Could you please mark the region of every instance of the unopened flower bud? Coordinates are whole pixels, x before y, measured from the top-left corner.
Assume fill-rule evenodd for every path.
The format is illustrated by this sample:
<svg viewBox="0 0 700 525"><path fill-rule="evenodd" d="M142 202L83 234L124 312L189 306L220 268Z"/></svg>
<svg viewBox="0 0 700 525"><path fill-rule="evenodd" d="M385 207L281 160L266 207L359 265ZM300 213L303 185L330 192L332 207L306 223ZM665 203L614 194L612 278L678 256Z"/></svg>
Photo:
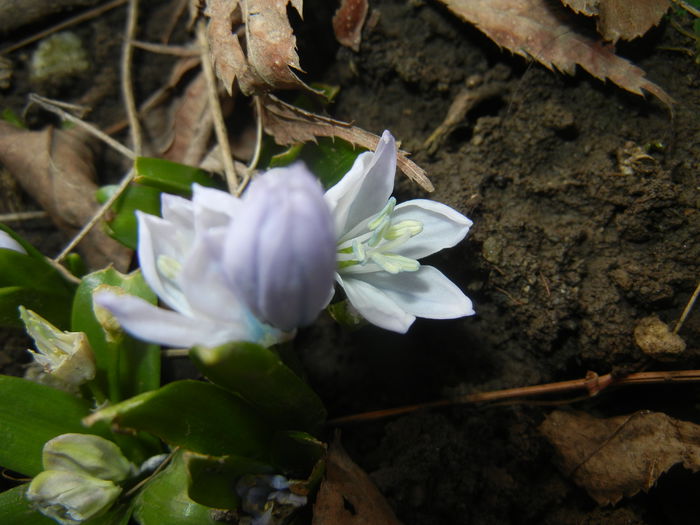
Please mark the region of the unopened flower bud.
<svg viewBox="0 0 700 525"><path fill-rule="evenodd" d="M26 496L29 501L39 512L63 525L76 525L100 514L109 508L121 493L121 488L112 482L94 477L83 473L54 470L48 470L40 473L32 481L27 489Z"/></svg>
<svg viewBox="0 0 700 525"><path fill-rule="evenodd" d="M95 435L87 434L70 433L57 436L44 444L42 459L45 470L56 470L78 472L104 480L119 482L124 480L135 473L135 467L123 455L119 447L111 441Z"/></svg>
<svg viewBox="0 0 700 525"><path fill-rule="evenodd" d="M251 310L261 320L285 331L311 323L328 302L333 286L336 243L333 221L319 181L301 163L289 167L270 170L253 182L242 199L240 210L228 231L223 260L224 270Z"/></svg>
<svg viewBox="0 0 700 525"><path fill-rule="evenodd" d="M94 378L95 374L95 362L93 352L86 335L82 332L64 332L59 329L37 314L20 306L20 316L25 325L28 334L34 339L37 351L30 350L36 362L41 365L46 373L68 385L73 386L80 385Z"/></svg>

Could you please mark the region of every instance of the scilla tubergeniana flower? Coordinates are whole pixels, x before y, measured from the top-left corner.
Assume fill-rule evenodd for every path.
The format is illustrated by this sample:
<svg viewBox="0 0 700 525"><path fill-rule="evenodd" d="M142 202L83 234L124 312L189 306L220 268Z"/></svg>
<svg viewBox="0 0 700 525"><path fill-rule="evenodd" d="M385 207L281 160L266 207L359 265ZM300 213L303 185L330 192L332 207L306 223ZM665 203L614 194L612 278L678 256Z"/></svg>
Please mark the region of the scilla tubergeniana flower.
<svg viewBox="0 0 700 525"><path fill-rule="evenodd" d="M326 192L325 197L333 213L337 238L338 267L335 279L343 288L351 305L368 321L385 329L405 333L417 317L437 319L450 319L474 314L471 302L454 283L432 266L421 265L418 260L443 249L454 246L464 238L472 224L470 220L450 207L432 200L416 199L397 205L393 193L397 149L393 136L385 130L375 152L366 152L359 155L349 172L334 186Z"/></svg>
<svg viewBox="0 0 700 525"><path fill-rule="evenodd" d="M192 201L165 193L162 197L162 218L138 212L139 239L138 254L144 278L159 297L172 311L156 307L138 298L104 291L95 294L95 303L111 312L126 331L142 339L172 347L215 346L234 341L247 341L269 345L289 337L289 332L313 321L327 302L332 289L335 264L335 242L332 219L320 183L301 163L290 167L272 169L254 180L241 199L225 192L194 185Z"/></svg>
<svg viewBox="0 0 700 525"><path fill-rule="evenodd" d="M0 249L7 249L21 253L26 254L26 250L16 240L3 230L0 230Z"/></svg>

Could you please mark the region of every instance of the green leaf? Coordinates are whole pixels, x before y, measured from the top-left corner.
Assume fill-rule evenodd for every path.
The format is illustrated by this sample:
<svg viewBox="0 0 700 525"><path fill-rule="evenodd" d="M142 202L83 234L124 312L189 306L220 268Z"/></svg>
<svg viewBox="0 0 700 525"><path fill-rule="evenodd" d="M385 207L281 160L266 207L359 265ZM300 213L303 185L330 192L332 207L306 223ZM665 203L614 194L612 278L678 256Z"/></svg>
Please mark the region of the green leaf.
<svg viewBox="0 0 700 525"><path fill-rule="evenodd" d="M305 145L300 158L305 161L308 167L321 181L325 189L327 189L334 185L349 171L358 155L365 150L357 147L341 139L320 137L317 144L309 143Z"/></svg>
<svg viewBox="0 0 700 525"><path fill-rule="evenodd" d="M241 476L247 474L275 474L275 469L269 465L239 456L210 456L188 452L184 452L184 459L189 475L189 497L201 504L211 507L225 509L236 509L240 503L240 499L234 489L236 480Z"/></svg>
<svg viewBox="0 0 700 525"><path fill-rule="evenodd" d="M272 446L272 462L290 477L307 478L316 466L324 457L326 453L326 444L306 433L293 431L279 432L275 435Z"/></svg>
<svg viewBox="0 0 700 525"><path fill-rule="evenodd" d="M133 505L129 502L126 503L118 504L109 509L106 513L93 518L82 523L82 525L128 525L133 511Z"/></svg>
<svg viewBox="0 0 700 525"><path fill-rule="evenodd" d="M113 216L105 224L107 233L115 239L130 248L136 249L138 236L137 222L135 211L139 210L154 215L160 215L160 197L161 191L155 188L131 183L117 200L112 207ZM116 184L99 188L96 194L98 202L105 203L117 188Z"/></svg>
<svg viewBox="0 0 700 525"><path fill-rule="evenodd" d="M19 319L18 307L22 305L35 311L59 327L65 329L70 324L67 305L71 303L76 286L70 282L39 252L9 228L0 223L0 228L20 243L27 252L26 254L7 249L0 249L0 325L22 327L23 325Z"/></svg>
<svg viewBox="0 0 700 525"><path fill-rule="evenodd" d="M139 492L134 501L134 518L142 525L215 525L220 522L215 521L211 515L212 509L195 502L187 495L188 475L181 453L176 453L171 463Z"/></svg>
<svg viewBox="0 0 700 525"><path fill-rule="evenodd" d="M0 522L4 525L55 525L55 522L32 509L25 496L28 484L23 484L0 493Z"/></svg>
<svg viewBox="0 0 700 525"><path fill-rule="evenodd" d="M161 190L165 192L179 195L190 198L192 194L192 184L196 183L203 186L223 188L222 184L218 183L205 171L195 167L189 166L158 158L138 157L135 162L135 182Z"/></svg>
<svg viewBox="0 0 700 525"><path fill-rule="evenodd" d="M303 148L303 144L293 144L287 149L279 153L272 155L269 161L269 168L280 167L286 166L297 160Z"/></svg>
<svg viewBox="0 0 700 525"><path fill-rule="evenodd" d="M85 419L86 424L91 425L99 421L105 421L122 430L143 430L159 437L167 443L200 453L217 456L231 454L265 460L269 454L269 443L272 433L267 425L250 405L239 397L215 385L198 381L186 380L171 383L155 391L148 392L98 411Z"/></svg>
<svg viewBox="0 0 700 525"><path fill-rule="evenodd" d="M160 384L160 352L158 346L139 341L122 332L117 335L107 333L94 315L92 295L96 288L103 285L117 287L129 294L140 297L152 303L156 303L156 296L147 285L139 270L125 276L111 267L90 274L84 277L75 295L72 313L72 330L85 332L94 351L96 364L96 383L103 392L107 392L110 400L116 402L140 393L158 388Z"/></svg>
<svg viewBox="0 0 700 525"><path fill-rule="evenodd" d="M212 348L195 347L191 350L190 356L200 371L213 382L222 387L241 396L258 409L276 428L288 430L302 430L314 433L319 431L326 417L326 412L322 402L311 388L289 368L282 361L276 353L269 349L253 343L245 342L235 342Z"/></svg>
<svg viewBox="0 0 700 525"><path fill-rule="evenodd" d="M91 407L90 403L65 392L20 378L0 375L0 420L0 466L30 476L34 476L43 470L41 456L43 447L46 441L64 433L87 433L86 428L81 423L81 419L87 415Z"/></svg>

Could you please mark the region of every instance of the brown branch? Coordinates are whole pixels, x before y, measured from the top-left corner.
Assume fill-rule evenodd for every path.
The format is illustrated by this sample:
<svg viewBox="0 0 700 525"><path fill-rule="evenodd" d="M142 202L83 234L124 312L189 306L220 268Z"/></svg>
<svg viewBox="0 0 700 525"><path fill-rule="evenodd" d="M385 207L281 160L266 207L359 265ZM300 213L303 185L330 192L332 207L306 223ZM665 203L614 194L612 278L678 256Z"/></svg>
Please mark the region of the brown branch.
<svg viewBox="0 0 700 525"><path fill-rule="evenodd" d="M388 409L379 410L335 418L328 421L328 425L337 425L354 422L367 421L405 414L425 409L454 405L484 403L497 401L502 402L517 402L524 398L529 398L549 394L583 390L587 393L582 399L594 397L607 388L613 386L623 386L637 384L651 384L689 382L700 382L700 370L687 370L683 371L667 371L634 373L618 378L609 373L601 376L594 372L589 372L585 378L581 379L478 393L464 395L454 399L448 399Z"/></svg>

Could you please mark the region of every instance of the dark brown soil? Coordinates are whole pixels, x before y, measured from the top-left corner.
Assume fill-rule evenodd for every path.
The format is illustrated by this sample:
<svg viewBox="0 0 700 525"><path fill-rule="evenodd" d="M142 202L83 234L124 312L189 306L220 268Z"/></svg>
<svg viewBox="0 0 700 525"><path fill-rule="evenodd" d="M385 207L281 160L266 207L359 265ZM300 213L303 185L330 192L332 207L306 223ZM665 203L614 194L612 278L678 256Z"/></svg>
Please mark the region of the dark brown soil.
<svg viewBox="0 0 700 525"><path fill-rule="evenodd" d="M599 373L698 368L700 316L692 314L680 332L689 346L681 359L663 364L651 361L635 346L632 334L638 320L653 313L673 326L697 284L700 256L699 178L700 148L698 124L700 69L689 57L658 47L687 45L674 29L665 26L622 50L677 100L673 116L658 100L640 98L582 74L570 79L509 56L472 28L459 22L436 2L371 1L379 22L365 34L359 55L341 49L327 79L343 86L334 115L377 133L389 128L427 171L437 190L429 196L466 213L476 224L464 243L432 260L473 298L477 316L449 322L418 321L407 336L393 336L369 327L348 335L329 324L324 333L328 343L317 343L317 332L306 335L313 349L304 356L312 380L327 401L333 416L434 400L458 394L580 378L589 370ZM556 468L553 450L536 429L551 407L522 404L513 406L465 407L429 411L343 428L343 438L352 455L372 475L406 525L495 524L598 524L696 524L700 478L680 468L671 470L651 492L602 510ZM669 386L608 393L577 406L603 416L650 408L699 423L697 387ZM484 77L509 72L506 91L476 107L432 156L421 145L444 118L450 104L474 74ZM406 179L399 186L403 199L424 195ZM646 146L650 159L635 161Z"/></svg>
<svg viewBox="0 0 700 525"><path fill-rule="evenodd" d="M341 92L332 114L378 134L388 128L427 171L437 190L429 196L466 213L476 224L464 243L427 261L445 271L474 301L477 316L453 321L417 321L406 337L367 327L349 333L326 318L300 334L297 343L311 381L326 402L332 417L440 399L460 394L582 378L590 370L598 373L700 368L700 314L692 312L680 332L689 347L675 362L654 363L635 346L632 334L638 320L653 313L672 326L679 317L700 276L700 120L700 69L690 56L660 48L692 45L666 23L640 41L619 48L677 101L673 114L657 100L638 97L582 74L569 78L508 55L470 26L460 22L435 1L370 0L374 23L366 29L359 54L337 47L330 35L331 2L306 0L305 26L299 27L301 61L312 79L341 85ZM554 450L537 430L552 406L525 403L493 406L459 406L342 427L343 443L356 461L370 473L406 525L516 524L695 524L700 513L700 478L676 466L649 493L626 499L613 508L601 508L558 470ZM106 127L123 117L116 83L122 10L79 30L91 41L97 70L57 94L72 101L87 97L97 108L89 119ZM624 414L648 408L700 424L700 391L694 386L671 385L611 391L573 405L598 415ZM452 101L475 75L506 78L501 93L479 104L431 155L422 145L444 118ZM139 54L136 92L141 99L161 85L168 73L168 61ZM23 339L14 333L5 336L0 366L7 373L17 373ZM40 221L17 227L23 235L44 234L43 249L54 255L64 240ZM149 41L153 25L173 9L170 1L144 6L141 38ZM4 103L20 109L29 89L19 53L15 83ZM102 179L120 178L124 168L108 154L103 160ZM399 200L427 196L400 175ZM13 188L4 193L22 209L32 205Z"/></svg>

